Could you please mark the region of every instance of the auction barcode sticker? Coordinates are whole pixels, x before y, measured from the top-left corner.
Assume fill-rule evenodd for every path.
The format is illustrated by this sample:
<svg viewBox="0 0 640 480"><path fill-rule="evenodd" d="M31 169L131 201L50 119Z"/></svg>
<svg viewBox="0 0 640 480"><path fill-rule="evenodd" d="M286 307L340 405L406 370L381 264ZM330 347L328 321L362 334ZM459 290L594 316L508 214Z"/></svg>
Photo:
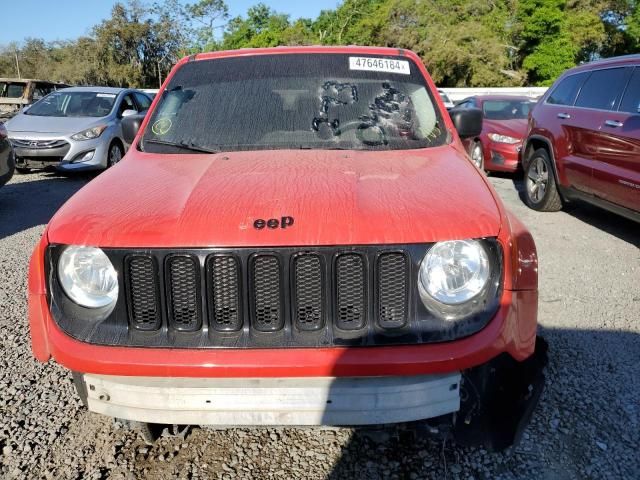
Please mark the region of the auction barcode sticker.
<svg viewBox="0 0 640 480"><path fill-rule="evenodd" d="M349 57L349 70L373 71L393 73L404 74L410 74L410 70L409 61L405 60L401 60L381 58L361 57Z"/></svg>

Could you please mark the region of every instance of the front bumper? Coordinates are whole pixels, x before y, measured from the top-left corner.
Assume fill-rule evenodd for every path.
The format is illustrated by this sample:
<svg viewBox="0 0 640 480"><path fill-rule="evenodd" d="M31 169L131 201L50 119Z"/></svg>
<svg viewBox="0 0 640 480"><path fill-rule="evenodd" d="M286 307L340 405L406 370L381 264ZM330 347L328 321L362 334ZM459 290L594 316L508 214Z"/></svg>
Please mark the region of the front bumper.
<svg viewBox="0 0 640 480"><path fill-rule="evenodd" d="M302 425L329 426L366 425L408 422L436 417L457 411L460 407L460 373L454 372L449 374L402 377L367 377L255 378L233 379L135 377L84 375L83 381L89 410L110 416L135 421L169 424L191 424L225 426L257 425L264 426Z"/></svg>
<svg viewBox="0 0 640 480"><path fill-rule="evenodd" d="M494 171L515 172L519 169L522 143L514 144L501 143L489 141L484 152L484 166L486 170Z"/></svg>
<svg viewBox="0 0 640 480"><path fill-rule="evenodd" d="M94 170L106 167L109 141L107 137L101 136L96 139L80 141L76 141L67 136L47 138L37 138L31 139L24 136L16 136L12 139L16 157L16 162L19 167L39 169L53 167L62 171ZM44 142L47 141L55 142L53 148L30 147L25 145L29 142ZM91 159L85 159L87 154L91 155Z"/></svg>

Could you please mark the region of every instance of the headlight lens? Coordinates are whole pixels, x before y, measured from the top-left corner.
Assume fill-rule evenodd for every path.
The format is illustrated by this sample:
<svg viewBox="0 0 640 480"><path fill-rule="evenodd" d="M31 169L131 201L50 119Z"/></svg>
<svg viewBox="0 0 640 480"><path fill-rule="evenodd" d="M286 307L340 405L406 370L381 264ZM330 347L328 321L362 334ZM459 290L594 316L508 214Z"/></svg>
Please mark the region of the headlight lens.
<svg viewBox="0 0 640 480"><path fill-rule="evenodd" d="M495 133L489 133L488 136L491 140L498 143L515 144L521 141L520 140L520 139L508 136Z"/></svg>
<svg viewBox="0 0 640 480"><path fill-rule="evenodd" d="M483 291L490 277L491 272L489 258L487 252L481 243L475 240L457 240L437 243L427 252L421 264L418 283L420 294L424 299L426 295L444 305L459 305L471 300Z"/></svg>
<svg viewBox="0 0 640 480"><path fill-rule="evenodd" d="M94 139L99 137L103 132L106 128L106 126L98 126L83 131L78 133L71 136L72 139L78 141Z"/></svg>
<svg viewBox="0 0 640 480"><path fill-rule="evenodd" d="M69 246L61 254L58 261L58 275L60 283L64 291L73 301L82 306L90 308L98 308L107 306L116 301L118 294L118 282L117 273L109 259L100 248L76 246Z"/></svg>

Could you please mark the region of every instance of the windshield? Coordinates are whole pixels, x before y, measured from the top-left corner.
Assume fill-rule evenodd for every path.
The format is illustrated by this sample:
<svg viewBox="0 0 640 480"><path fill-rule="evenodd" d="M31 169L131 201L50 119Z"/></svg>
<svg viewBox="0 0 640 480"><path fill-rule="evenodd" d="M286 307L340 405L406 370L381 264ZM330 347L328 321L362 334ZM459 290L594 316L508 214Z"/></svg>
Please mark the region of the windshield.
<svg viewBox="0 0 640 480"><path fill-rule="evenodd" d="M186 63L175 74L154 111L144 134L140 147L143 151L170 153L191 153L198 147L203 151L227 151L273 149L336 149L379 150L421 148L442 144L446 139L446 131L422 76L415 64L403 57L360 57L341 54L281 54L224 58Z"/></svg>
<svg viewBox="0 0 640 480"><path fill-rule="evenodd" d="M24 114L36 116L63 117L103 117L109 114L111 111L116 99L116 94L91 92L72 92L58 91L48 95L29 108L29 110Z"/></svg>
<svg viewBox="0 0 640 480"><path fill-rule="evenodd" d="M492 120L526 119L533 105L532 101L526 100L485 100L483 103L484 118Z"/></svg>
<svg viewBox="0 0 640 480"><path fill-rule="evenodd" d="M451 101L446 93L442 92L439 92L443 102L446 103L451 103Z"/></svg>
<svg viewBox="0 0 640 480"><path fill-rule="evenodd" d="M0 97L5 98L20 98L23 96L26 84L22 83L0 82Z"/></svg>

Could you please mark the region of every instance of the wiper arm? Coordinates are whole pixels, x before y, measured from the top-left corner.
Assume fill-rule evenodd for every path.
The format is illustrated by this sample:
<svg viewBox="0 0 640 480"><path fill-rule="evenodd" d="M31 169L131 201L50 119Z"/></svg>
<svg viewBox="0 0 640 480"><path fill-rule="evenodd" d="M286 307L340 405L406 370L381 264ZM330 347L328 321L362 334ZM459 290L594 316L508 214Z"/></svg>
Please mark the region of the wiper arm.
<svg viewBox="0 0 640 480"><path fill-rule="evenodd" d="M149 143L162 145L171 146L191 151L203 153L208 153L213 154L220 153L220 150L207 148L202 146L196 145L192 143L180 142L171 142L162 140L154 139L143 139L143 143Z"/></svg>

